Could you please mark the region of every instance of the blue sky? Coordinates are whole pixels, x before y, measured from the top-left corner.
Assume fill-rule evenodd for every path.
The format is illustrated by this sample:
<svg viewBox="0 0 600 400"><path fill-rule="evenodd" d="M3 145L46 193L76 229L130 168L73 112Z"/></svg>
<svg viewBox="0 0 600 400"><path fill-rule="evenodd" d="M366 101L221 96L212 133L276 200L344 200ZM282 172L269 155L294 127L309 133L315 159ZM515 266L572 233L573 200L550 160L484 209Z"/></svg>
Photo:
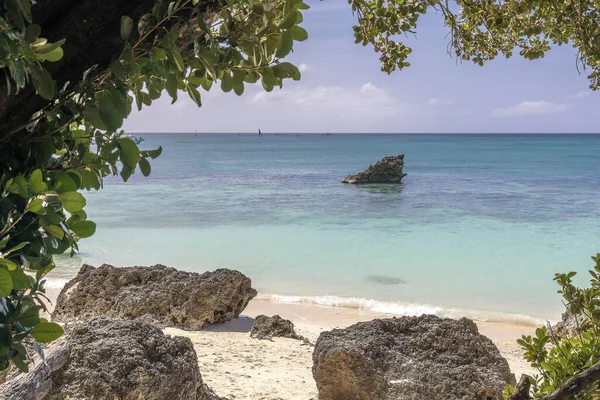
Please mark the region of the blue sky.
<svg viewBox="0 0 600 400"><path fill-rule="evenodd" d="M266 94L259 85L247 86L243 96L221 92L218 86L202 94L203 107L198 108L184 93L174 106L166 95L151 106L133 114L125 121L125 129L130 132L252 132L259 128L266 132L329 132L418 133L433 132L498 133L539 133L600 132L600 93L589 90L585 74L578 75L575 65L575 50L568 46L552 49L543 60L528 61L518 57L494 60L483 67L468 63L461 63L447 55L447 40L442 18L432 12L421 18L416 38L407 38L413 49L409 59L410 67L390 75L381 72L377 54L369 47L354 44L352 28L355 19L346 0L309 1L311 9L304 12L304 27L309 33L309 40L295 45L294 53L286 59L301 68L303 78L298 82L284 82L283 88Z"/></svg>

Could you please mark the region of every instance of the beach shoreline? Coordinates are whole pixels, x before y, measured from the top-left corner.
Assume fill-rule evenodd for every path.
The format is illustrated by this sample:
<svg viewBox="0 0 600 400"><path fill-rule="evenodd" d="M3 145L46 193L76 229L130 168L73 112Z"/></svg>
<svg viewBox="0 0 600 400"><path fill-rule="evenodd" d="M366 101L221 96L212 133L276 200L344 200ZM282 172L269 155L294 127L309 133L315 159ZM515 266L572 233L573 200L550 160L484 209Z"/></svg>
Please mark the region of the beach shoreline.
<svg viewBox="0 0 600 400"><path fill-rule="evenodd" d="M249 337L255 316L262 315L278 315L293 322L298 333L314 343L321 332L349 326L358 322L397 316L356 308L327 306L307 303L287 303L258 298L251 301L239 318L223 324L210 325L199 331L186 331L175 328L163 329L167 335L190 337L197 354L199 366L203 379L218 395L237 400L252 399L309 400L317 397L317 390L312 375L312 347L298 340L281 338L270 340L258 340ZM523 359L523 352L515 341L523 335L533 335L536 326L512 323L475 321L481 334L492 340L509 364L517 379L524 373L531 374L536 373ZM60 292L59 288L48 288L46 294L54 305Z"/></svg>

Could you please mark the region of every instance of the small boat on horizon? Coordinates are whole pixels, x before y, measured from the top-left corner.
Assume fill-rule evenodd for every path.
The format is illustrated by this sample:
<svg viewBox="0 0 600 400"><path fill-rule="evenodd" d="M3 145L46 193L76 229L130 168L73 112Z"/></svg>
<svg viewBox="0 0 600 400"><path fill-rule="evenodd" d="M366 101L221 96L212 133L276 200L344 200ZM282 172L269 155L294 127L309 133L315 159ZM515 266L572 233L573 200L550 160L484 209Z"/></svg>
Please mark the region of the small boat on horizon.
<svg viewBox="0 0 600 400"><path fill-rule="evenodd" d="M262 134L260 128L258 130L258 136L260 137Z"/></svg>

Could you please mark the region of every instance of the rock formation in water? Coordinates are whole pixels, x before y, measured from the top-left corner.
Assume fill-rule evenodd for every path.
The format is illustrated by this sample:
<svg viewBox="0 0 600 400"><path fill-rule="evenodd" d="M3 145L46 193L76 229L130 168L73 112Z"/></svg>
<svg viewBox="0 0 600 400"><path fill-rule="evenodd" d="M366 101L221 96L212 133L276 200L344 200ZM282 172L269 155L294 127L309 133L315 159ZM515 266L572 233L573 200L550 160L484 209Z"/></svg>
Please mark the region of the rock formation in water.
<svg viewBox="0 0 600 400"><path fill-rule="evenodd" d="M375 320L356 324L346 328L322 333L317 341L313 355L313 373L321 400L453 400L502 399L501 393L508 384L515 384L515 379L507 363L491 340L480 334L474 322L464 318L460 320L444 319L431 315Z"/></svg>
<svg viewBox="0 0 600 400"><path fill-rule="evenodd" d="M65 285L58 298L53 319L65 322L100 316L123 319L137 319L156 324L162 327L170 326L188 330L198 330L208 324L226 322L238 317L248 304L258 293L251 286L251 280L240 272L226 269L221 269L201 274L181 271L161 265L146 267L117 268L106 264L96 268L85 264L76 277Z"/></svg>
<svg viewBox="0 0 600 400"><path fill-rule="evenodd" d="M47 369L44 363L37 363L29 374L22 375L13 382L9 381L0 387L1 399L12 400L61 400L65 399L88 400L120 399L125 400L222 400L203 383L198 367L197 357L190 338L167 336L158 328L144 322L136 321L95 318L66 327L66 337L47 353L52 367ZM39 390L22 390L28 380ZM40 368L51 373L37 373Z"/></svg>
<svg viewBox="0 0 600 400"><path fill-rule="evenodd" d="M293 323L289 320L284 319L277 315L270 317L263 315L258 315L255 319L250 335L252 337L258 339L271 339L274 337L280 337L301 340L305 342L309 342L302 336L298 335L295 331Z"/></svg>
<svg viewBox="0 0 600 400"><path fill-rule="evenodd" d="M407 175L403 173L404 161L404 154L396 156L391 156L385 157L374 165L371 165L366 171L353 175L348 176L341 181L344 183L356 184L379 183L401 183L401 180Z"/></svg>

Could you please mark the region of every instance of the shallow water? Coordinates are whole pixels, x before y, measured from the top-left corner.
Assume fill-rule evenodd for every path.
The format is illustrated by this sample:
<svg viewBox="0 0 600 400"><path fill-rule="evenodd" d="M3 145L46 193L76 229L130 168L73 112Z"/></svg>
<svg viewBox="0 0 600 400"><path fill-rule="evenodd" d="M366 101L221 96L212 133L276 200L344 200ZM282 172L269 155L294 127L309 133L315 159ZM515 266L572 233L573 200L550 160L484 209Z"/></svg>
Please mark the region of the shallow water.
<svg viewBox="0 0 600 400"><path fill-rule="evenodd" d="M238 269L250 276L260 293L279 300L321 302L411 315L426 311L444 315L465 315L482 319L528 321L527 317L556 319L562 308L553 279L554 272L585 271L593 265L589 257L600 250L599 136L433 135L288 135L278 136L165 134L145 136L144 149L163 145L163 155L153 162L151 177L134 176L126 185L113 178L105 180L105 191L88 193L87 215L99 225L97 235L80 243L81 254L73 259L61 258L53 278L72 278L81 264L146 265L161 263L193 272L222 267ZM363 170L383 156L405 153L406 176L402 185L355 186L339 183L344 176ZM586 284L585 274L580 273L580 283Z"/></svg>

